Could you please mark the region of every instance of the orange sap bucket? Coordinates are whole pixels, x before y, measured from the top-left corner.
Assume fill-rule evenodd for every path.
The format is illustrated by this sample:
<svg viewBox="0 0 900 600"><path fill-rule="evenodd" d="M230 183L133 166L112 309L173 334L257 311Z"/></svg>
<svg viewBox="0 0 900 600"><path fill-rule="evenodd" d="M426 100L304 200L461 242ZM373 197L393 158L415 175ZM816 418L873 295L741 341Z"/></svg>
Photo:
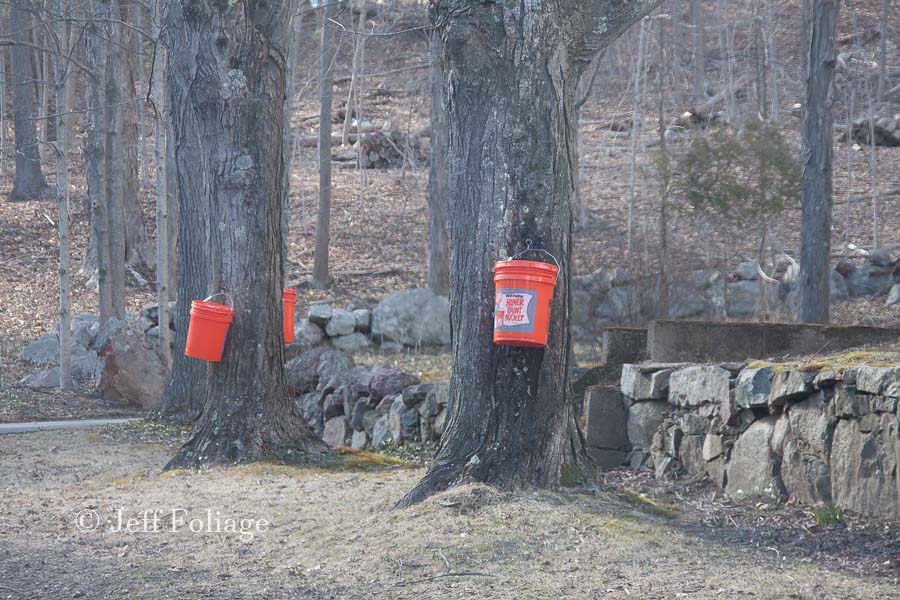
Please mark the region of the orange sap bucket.
<svg viewBox="0 0 900 600"><path fill-rule="evenodd" d="M185 349L185 355L191 357L212 362L221 362L227 332L233 319L234 311L233 307L209 301L210 297L203 301L193 300L190 312L190 318Z"/></svg>
<svg viewBox="0 0 900 600"><path fill-rule="evenodd" d="M550 306L559 271L559 266L534 261L509 259L496 262L494 267L495 297L495 312L493 340L495 344L520 347L546 347L551 310Z"/></svg>
<svg viewBox="0 0 900 600"><path fill-rule="evenodd" d="M294 341L294 315L296 303L297 292L293 289L285 289L283 293L283 339L285 344L292 344Z"/></svg>

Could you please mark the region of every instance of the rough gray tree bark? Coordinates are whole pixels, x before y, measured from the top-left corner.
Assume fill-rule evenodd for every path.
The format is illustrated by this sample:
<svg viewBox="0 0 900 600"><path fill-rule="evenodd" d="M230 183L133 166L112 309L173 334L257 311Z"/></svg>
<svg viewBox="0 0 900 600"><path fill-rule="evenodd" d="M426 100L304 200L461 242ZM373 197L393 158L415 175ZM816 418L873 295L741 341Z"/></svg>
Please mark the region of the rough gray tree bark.
<svg viewBox="0 0 900 600"><path fill-rule="evenodd" d="M105 132L106 136L105 171L105 200L106 204L109 258L108 267L110 286L111 316L124 321L126 317L125 306L125 259L126 255L125 232L124 172L122 161L122 131L123 115L121 82L123 74L122 30L118 2L112 2L109 12L110 18L105 25L109 37L106 50L105 81Z"/></svg>
<svg viewBox="0 0 900 600"><path fill-rule="evenodd" d="M166 158L165 111L164 78L166 55L161 33L160 23L163 16L162 0L154 0L150 17L152 36L156 45L155 55L150 77L154 119L154 149L157 240L156 249L156 275L159 335L160 350L168 366L172 364L170 345L171 334L169 326L170 321L169 308L169 220L167 190L167 163Z"/></svg>
<svg viewBox="0 0 900 600"><path fill-rule="evenodd" d="M326 452L326 445L310 431L285 389L282 338L283 246L282 213L285 159L283 141L287 58L289 50L291 12L296 9L296 1L240 0L227 3L214 0L201 0L191 3L169 3L167 13L172 108L177 111L175 137L182 204L204 202L207 208L203 215L209 222L209 292L226 292L235 310L221 363L209 363L206 401L191 438L169 464L169 468L250 461L274 454L296 458ZM201 190L188 186L182 172L192 172L190 178L203 181ZM186 154L184 144L198 144L197 153ZM188 305L190 295L179 292L180 304Z"/></svg>
<svg viewBox="0 0 900 600"><path fill-rule="evenodd" d="M55 145L56 189L58 209L59 265L59 289L60 307L59 316L60 389L73 390L70 308L71 302L69 267L70 262L69 229L69 189L67 128L64 122L69 119L65 109L65 83L70 73L69 68L66 23L59 17L55 25L58 51L53 60L54 73L55 121L56 141ZM57 14L62 14L62 0L55 0L54 7Z"/></svg>
<svg viewBox="0 0 900 600"><path fill-rule="evenodd" d="M690 0L690 16L692 28L693 55L692 68L693 90L693 99L696 106L701 106L706 100L705 70L706 56L704 40L704 26L702 10L703 8L700 0Z"/></svg>
<svg viewBox="0 0 900 600"><path fill-rule="evenodd" d="M123 192L122 201L124 209L125 243L125 263L132 267L148 270L155 267L155 254L145 227L140 194L141 189L140 178L141 160L138 147L142 144L143 101L138 98L141 93L139 72L143 72L143 58L141 54L140 36L144 34L130 27L122 29L122 37L124 53L122 85L124 89L123 99L122 146L123 151L120 156L123 174ZM139 16L142 9L140 5L136 3L122 8L122 20L140 26Z"/></svg>
<svg viewBox="0 0 900 600"><path fill-rule="evenodd" d="M331 144L333 81L333 70L336 47L334 40L333 25L329 20L333 18L338 2L329 1L324 4L321 43L320 66L320 102L318 143L319 199L316 228L314 264L311 282L314 287L325 288L329 283L330 209L331 205Z"/></svg>
<svg viewBox="0 0 900 600"><path fill-rule="evenodd" d="M798 321L808 323L829 323L829 295L832 200L832 171L833 133L832 104L836 54L837 19L839 0L803 0L803 32L805 59L806 84L801 132L802 136L803 185L800 266L800 298Z"/></svg>
<svg viewBox="0 0 900 600"><path fill-rule="evenodd" d="M11 48L11 70L13 124L15 135L15 176L12 190L7 197L7 201L26 201L42 197L49 189L42 173L36 128L36 110L38 103L33 82L35 77L31 68L30 52L26 44L30 21L30 0L11 0L9 8L10 12L10 26L14 43Z"/></svg>
<svg viewBox="0 0 900 600"><path fill-rule="evenodd" d="M658 4L565 0L558 4L530 3L510 5L459 0L445 0L432 6L432 22L443 39L445 67L449 77L446 99L448 118L448 184L450 203L452 365L448 422L437 456L423 480L399 503L406 506L467 478L506 488L557 485L563 477L576 479L579 467L590 465L576 421L568 377L570 357L569 292L574 154L573 139L575 90L579 76L593 56ZM553 300L547 349L518 348L493 345L494 292L493 263L525 249L528 240L558 257L562 267Z"/></svg>
<svg viewBox="0 0 900 600"><path fill-rule="evenodd" d="M449 253L448 213L447 166L446 158L447 148L447 118L443 93L446 86L442 62L443 53L440 34L435 30L431 36L431 138L428 198L429 224L428 235L428 287L437 294L449 295Z"/></svg>
<svg viewBox="0 0 900 600"><path fill-rule="evenodd" d="M97 271L99 319L104 326L111 315L112 300L109 273L109 244L106 190L106 149L105 70L108 42L104 24L109 14L109 3L101 0L92 4L90 17L86 25L86 57L90 71L87 77L87 109L86 177L91 210L91 232L89 246L81 272Z"/></svg>

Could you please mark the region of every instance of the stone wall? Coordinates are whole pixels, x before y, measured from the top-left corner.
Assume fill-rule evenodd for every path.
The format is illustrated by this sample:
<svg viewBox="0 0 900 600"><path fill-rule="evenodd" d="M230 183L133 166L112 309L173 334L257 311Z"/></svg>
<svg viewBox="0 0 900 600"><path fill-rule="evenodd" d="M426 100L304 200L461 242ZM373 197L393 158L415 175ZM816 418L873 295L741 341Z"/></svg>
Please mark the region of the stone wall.
<svg viewBox="0 0 900 600"><path fill-rule="evenodd" d="M900 366L871 366L800 368L765 363L696 365L649 363L623 366L620 395L596 387L588 391L593 400L588 409L588 421L599 420L594 433L606 436L604 451L615 451L634 467L646 464L661 478L674 471L709 479L730 497L763 496L794 499L803 504L831 503L867 516L894 519L900 515Z"/></svg>

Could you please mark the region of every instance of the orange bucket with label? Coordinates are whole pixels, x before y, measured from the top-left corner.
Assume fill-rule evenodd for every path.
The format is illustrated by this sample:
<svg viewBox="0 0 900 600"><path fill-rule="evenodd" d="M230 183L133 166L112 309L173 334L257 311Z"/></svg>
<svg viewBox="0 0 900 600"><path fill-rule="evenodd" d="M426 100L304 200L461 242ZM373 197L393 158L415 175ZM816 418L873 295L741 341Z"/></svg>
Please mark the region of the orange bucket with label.
<svg viewBox="0 0 900 600"><path fill-rule="evenodd" d="M559 272L558 265L526 260L518 260L514 258L496 262L494 268L495 296L495 312L493 340L495 344L520 347L546 348L551 311L551 303Z"/></svg>
<svg viewBox="0 0 900 600"><path fill-rule="evenodd" d="M212 362L221 362L227 332L233 319L234 313L234 307L208 301L216 295L209 297L202 301L197 300L193 301L190 311L190 319L185 347L185 355L191 357Z"/></svg>
<svg viewBox="0 0 900 600"><path fill-rule="evenodd" d="M290 344L294 343L294 320L297 292L293 289L285 289L283 293L283 339L285 344Z"/></svg>

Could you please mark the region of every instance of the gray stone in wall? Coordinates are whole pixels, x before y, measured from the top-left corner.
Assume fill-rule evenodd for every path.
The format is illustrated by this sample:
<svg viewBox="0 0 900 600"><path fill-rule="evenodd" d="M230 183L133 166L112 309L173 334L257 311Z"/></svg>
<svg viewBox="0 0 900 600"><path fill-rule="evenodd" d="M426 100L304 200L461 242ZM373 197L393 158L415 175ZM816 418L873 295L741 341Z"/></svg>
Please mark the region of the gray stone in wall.
<svg viewBox="0 0 900 600"><path fill-rule="evenodd" d="M350 439L352 431L350 427L348 419L344 416L338 416L330 419L325 422L324 431L322 438L326 443L333 447L346 445Z"/></svg>
<svg viewBox="0 0 900 600"><path fill-rule="evenodd" d="M365 449L369 442L369 437L367 433L363 430L364 431L354 431L351 438L351 446L353 449L360 450Z"/></svg>
<svg viewBox="0 0 900 600"><path fill-rule="evenodd" d="M371 323L371 310L365 308L362 308L351 311L355 321L355 329L360 332L367 333L370 331Z"/></svg>
<svg viewBox="0 0 900 600"><path fill-rule="evenodd" d="M828 416L825 412L824 402L821 394L815 394L801 402L791 405L788 410L788 417L791 433L806 444L810 452L823 459L827 457L830 447L832 434L836 419Z"/></svg>
<svg viewBox="0 0 900 600"><path fill-rule="evenodd" d="M787 437L790 432L790 422L787 414L783 414L778 416L775 425L772 438L770 444L772 451L779 456L783 456L784 450L784 444Z"/></svg>
<svg viewBox="0 0 900 600"><path fill-rule="evenodd" d="M349 383L352 379L352 370L355 365L352 356L338 349L328 349L320 355L316 372L318 381L317 386L317 390L334 390L341 386ZM294 360L299 360L302 356Z"/></svg>
<svg viewBox="0 0 900 600"><path fill-rule="evenodd" d="M872 412L872 397L857 390L856 386L848 383L846 382L836 384L833 389L833 397L829 403L827 408L829 413L841 418L854 417L861 417Z"/></svg>
<svg viewBox="0 0 900 600"><path fill-rule="evenodd" d="M349 334L333 337L331 341L335 348L342 350L351 354L358 354L366 352L372 348L372 344L367 336L359 332L353 332Z"/></svg>
<svg viewBox="0 0 900 600"><path fill-rule="evenodd" d="M900 398L900 366L887 367L863 366L856 369L856 388L861 391L876 395L881 395L894 398Z"/></svg>
<svg viewBox="0 0 900 600"><path fill-rule="evenodd" d="M860 432L857 421L840 419L835 430L830 462L831 468L831 489L833 501L840 506L865 515L884 518L900 518L900 483L898 479L898 463L900 459L900 445L897 419L893 415L883 414L880 420L880 428L870 432Z"/></svg>
<svg viewBox="0 0 900 600"><path fill-rule="evenodd" d="M628 456L628 452L621 450L615 450L589 447L587 450L588 454L596 465L605 470L615 469L623 465L626 461Z"/></svg>
<svg viewBox="0 0 900 600"><path fill-rule="evenodd" d="M740 262L735 271L735 278L739 280L756 281L759 277L758 271L759 265L755 259L750 261Z"/></svg>
<svg viewBox="0 0 900 600"><path fill-rule="evenodd" d="M362 421L363 423L363 430L367 432L371 438L374 432L374 426L375 424L381 416L373 409L369 409L364 413Z"/></svg>
<svg viewBox="0 0 900 600"><path fill-rule="evenodd" d="M315 304L310 307L307 319L317 325L323 327L325 327L332 315L333 311L329 305L325 304Z"/></svg>
<svg viewBox="0 0 900 600"><path fill-rule="evenodd" d="M711 461L721 456L724 452L723 436L715 434L707 434L704 439L704 443L702 449L702 458L706 461Z"/></svg>
<svg viewBox="0 0 900 600"><path fill-rule="evenodd" d="M819 456L808 452L804 443L794 436L789 436L784 444L784 451L780 475L787 494L808 505L832 501L831 488L831 476L828 464Z"/></svg>
<svg viewBox="0 0 900 600"><path fill-rule="evenodd" d="M354 332L356 321L354 315L350 312L342 309L338 309L333 311L332 315L325 327L325 331L328 336L333 337L348 335Z"/></svg>
<svg viewBox="0 0 900 600"><path fill-rule="evenodd" d="M302 319L297 325L294 330L296 342L303 347L313 347L323 343L325 336L323 329L318 325L307 319Z"/></svg>
<svg viewBox="0 0 900 600"><path fill-rule="evenodd" d="M305 394L300 398L299 402L301 413L306 423L317 435L321 436L324 428L322 404L320 394L314 392Z"/></svg>
<svg viewBox="0 0 900 600"><path fill-rule="evenodd" d="M599 448L622 451L624 461L624 453L628 450L627 418L624 404L619 390L611 386L591 386L586 393L587 410L586 415L586 440L589 448Z"/></svg>
<svg viewBox="0 0 900 600"><path fill-rule="evenodd" d="M669 384L672 369L661 367L656 369L651 365L623 364L621 375L621 392L635 401L658 400L665 399Z"/></svg>
<svg viewBox="0 0 900 600"><path fill-rule="evenodd" d="M687 435L702 435L706 433L708 420L699 414L687 413L682 415L679 422L680 429Z"/></svg>
<svg viewBox="0 0 900 600"><path fill-rule="evenodd" d="M391 437L396 442L400 442L414 437L418 427L418 410L415 406L410 408L405 405L402 396L397 396L393 403L389 412L389 424Z"/></svg>
<svg viewBox="0 0 900 600"><path fill-rule="evenodd" d="M634 447L648 451L652 445L653 437L662 422L672 411L672 407L665 401L635 402L628 407L627 426L627 434L629 443Z"/></svg>
<svg viewBox="0 0 900 600"><path fill-rule="evenodd" d="M446 407L442 407L439 412L434 419L432 426L435 434L439 437L442 436L445 430L448 416L448 411Z"/></svg>
<svg viewBox="0 0 900 600"><path fill-rule="evenodd" d="M767 406L769 401L774 373L774 367L769 366L758 368L745 368L738 374L735 386L735 402L738 407L745 408L760 406Z"/></svg>
<svg viewBox="0 0 900 600"><path fill-rule="evenodd" d="M855 297L878 294L891 288L894 284L890 268L880 267L870 264L866 264L856 269L849 274L847 278L847 282L849 294Z"/></svg>
<svg viewBox="0 0 900 600"><path fill-rule="evenodd" d="M701 476L706 474L706 462L703 457L703 450L706 435L685 435L681 440L679 448L678 458L685 470L692 476Z"/></svg>
<svg viewBox="0 0 900 600"><path fill-rule="evenodd" d="M770 395L770 405L775 406L783 405L787 402L805 397L812 391L812 382L815 376L815 372L808 372L793 370L784 370L774 374L772 381L772 387Z"/></svg>
<svg viewBox="0 0 900 600"><path fill-rule="evenodd" d="M387 442L391 440L390 422L390 418L388 414L384 414L374 423L372 433L372 444L373 448L379 448Z"/></svg>
<svg viewBox="0 0 900 600"><path fill-rule="evenodd" d="M368 367L364 365L356 365L351 370L351 383L363 390L368 390L370 384L372 379L372 370Z"/></svg>
<svg viewBox="0 0 900 600"><path fill-rule="evenodd" d="M732 496L750 496L761 495L775 489L775 461L770 445L775 425L775 418L770 416L754 422L735 442L727 469L726 492Z"/></svg>
<svg viewBox="0 0 900 600"><path fill-rule="evenodd" d="M730 389L730 372L717 366L694 366L675 371L671 376L669 382L669 402L678 406L686 407L697 406L708 403L718 403L724 398L728 397Z"/></svg>

